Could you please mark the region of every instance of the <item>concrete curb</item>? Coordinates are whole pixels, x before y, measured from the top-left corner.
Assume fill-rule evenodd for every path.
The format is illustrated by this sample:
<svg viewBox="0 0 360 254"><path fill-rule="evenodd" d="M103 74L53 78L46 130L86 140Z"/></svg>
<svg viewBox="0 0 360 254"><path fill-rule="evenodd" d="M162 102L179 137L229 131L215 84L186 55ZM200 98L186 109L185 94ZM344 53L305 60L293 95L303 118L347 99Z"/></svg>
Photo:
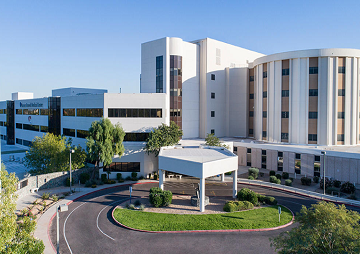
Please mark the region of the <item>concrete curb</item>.
<svg viewBox="0 0 360 254"><path fill-rule="evenodd" d="M151 231L132 228L125 225L117 221L114 217L114 213L115 209L119 207L119 206L114 207L111 214L112 214L112 219L120 226L130 230L147 233L160 233L158 234L165 233L212 233L216 232L220 233L231 232L254 232L269 231L281 229L289 226L293 224L295 219L294 213L288 207L281 205L284 207L288 209L291 213L293 217L291 221L289 223L276 227L271 228L253 229L236 229L216 230L196 230L176 231ZM124 201L123 203L124 203L128 201Z"/></svg>

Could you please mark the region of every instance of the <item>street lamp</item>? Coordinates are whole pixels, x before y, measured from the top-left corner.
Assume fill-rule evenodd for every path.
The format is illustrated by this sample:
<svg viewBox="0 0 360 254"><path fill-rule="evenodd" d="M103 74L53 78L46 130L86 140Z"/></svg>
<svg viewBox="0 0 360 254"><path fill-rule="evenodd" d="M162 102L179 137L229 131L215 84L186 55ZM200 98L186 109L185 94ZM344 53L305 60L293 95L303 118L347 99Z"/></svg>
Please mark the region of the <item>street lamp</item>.
<svg viewBox="0 0 360 254"><path fill-rule="evenodd" d="M321 151L321 153L323 156L323 193L325 196L325 159L326 151Z"/></svg>
<svg viewBox="0 0 360 254"><path fill-rule="evenodd" d="M59 205L57 209L57 215L56 213L57 219L57 254L61 253L59 251L59 212L63 212L68 211L68 205L64 204L60 205Z"/></svg>
<svg viewBox="0 0 360 254"><path fill-rule="evenodd" d="M72 192L71 188L72 182L72 171L71 158L71 154L75 152L72 148L70 151L70 194Z"/></svg>

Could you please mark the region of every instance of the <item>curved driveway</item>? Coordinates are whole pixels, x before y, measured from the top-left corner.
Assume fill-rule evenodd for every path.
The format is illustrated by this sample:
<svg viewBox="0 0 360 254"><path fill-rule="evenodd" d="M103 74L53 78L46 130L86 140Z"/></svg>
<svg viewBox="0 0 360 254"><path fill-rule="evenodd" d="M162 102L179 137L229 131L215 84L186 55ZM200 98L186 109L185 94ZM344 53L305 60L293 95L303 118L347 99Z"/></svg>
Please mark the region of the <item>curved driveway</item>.
<svg viewBox="0 0 360 254"><path fill-rule="evenodd" d="M275 253L270 246L269 238L276 236L281 232L291 229L294 225L287 228L272 231L254 232L208 233L182 233L162 234L138 232L122 228L112 220L111 214L112 208L121 202L129 198L128 186L120 186L96 192L81 198L69 205L69 211L60 214L60 253L167 253L241 253ZM311 204L316 203L315 199L308 198L262 187L246 186L239 184L238 189L246 187L260 193L276 197L279 203L288 207L295 212L299 211L302 205L310 206ZM206 195L213 196L231 196L232 190L232 183L215 183L207 182L206 189ZM174 194L194 194L193 184L185 183L167 182L164 188L172 190ZM143 184L133 185L133 196L146 196L150 187L159 186L155 183ZM55 245L56 241L56 224L54 219L50 229L51 242ZM360 209L351 208L358 211Z"/></svg>

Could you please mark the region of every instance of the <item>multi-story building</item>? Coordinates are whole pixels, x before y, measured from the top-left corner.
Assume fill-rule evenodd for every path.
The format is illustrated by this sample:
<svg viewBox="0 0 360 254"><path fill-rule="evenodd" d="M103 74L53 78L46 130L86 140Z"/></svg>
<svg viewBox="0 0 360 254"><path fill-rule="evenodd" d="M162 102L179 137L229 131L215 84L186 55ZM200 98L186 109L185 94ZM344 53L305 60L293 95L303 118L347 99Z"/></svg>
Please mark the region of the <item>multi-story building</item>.
<svg viewBox="0 0 360 254"><path fill-rule="evenodd" d="M327 150L325 159L328 170L327 175L343 180L360 181L360 158L359 154L360 132L359 115L360 49L328 49L293 51L265 56L259 53L208 38L185 43L181 38L166 38L141 44L141 69L140 94L110 94L103 90L79 89L70 88L54 90L52 96L48 98L34 99L23 93L16 93L11 101L0 102L0 129L1 137L7 140L8 144L30 145L33 138L45 131L72 137L74 141L83 146L87 131L92 121L107 117L114 123L120 123L127 134L125 140L126 154L122 157L113 159L117 163L134 162L144 175L157 169L157 160L142 151L143 143L150 131L162 123L169 124L172 120L181 127L184 133L183 139L203 139L209 132L232 141L239 160L239 165L254 166L268 170L284 171L304 175L320 175L323 169L323 158L320 151ZM116 164L112 168L117 171Z"/></svg>

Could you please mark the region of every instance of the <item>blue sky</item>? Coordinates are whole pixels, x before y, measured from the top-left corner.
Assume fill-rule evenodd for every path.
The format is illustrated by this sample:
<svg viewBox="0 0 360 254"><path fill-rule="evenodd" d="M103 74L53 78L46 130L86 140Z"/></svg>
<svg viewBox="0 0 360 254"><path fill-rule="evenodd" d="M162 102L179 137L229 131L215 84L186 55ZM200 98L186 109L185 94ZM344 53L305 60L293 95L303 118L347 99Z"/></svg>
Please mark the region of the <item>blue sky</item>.
<svg viewBox="0 0 360 254"><path fill-rule="evenodd" d="M360 48L359 17L360 1L193 1L84 1L43 1L30 0L18 1L2 0L0 4L0 100L11 99L11 93L19 91L34 92L35 97L50 96L52 89L72 86L108 89L111 92L118 92L121 86L123 93L139 93L140 57L141 43L164 37L179 37L187 41L208 37L266 54L302 49L319 48Z"/></svg>

